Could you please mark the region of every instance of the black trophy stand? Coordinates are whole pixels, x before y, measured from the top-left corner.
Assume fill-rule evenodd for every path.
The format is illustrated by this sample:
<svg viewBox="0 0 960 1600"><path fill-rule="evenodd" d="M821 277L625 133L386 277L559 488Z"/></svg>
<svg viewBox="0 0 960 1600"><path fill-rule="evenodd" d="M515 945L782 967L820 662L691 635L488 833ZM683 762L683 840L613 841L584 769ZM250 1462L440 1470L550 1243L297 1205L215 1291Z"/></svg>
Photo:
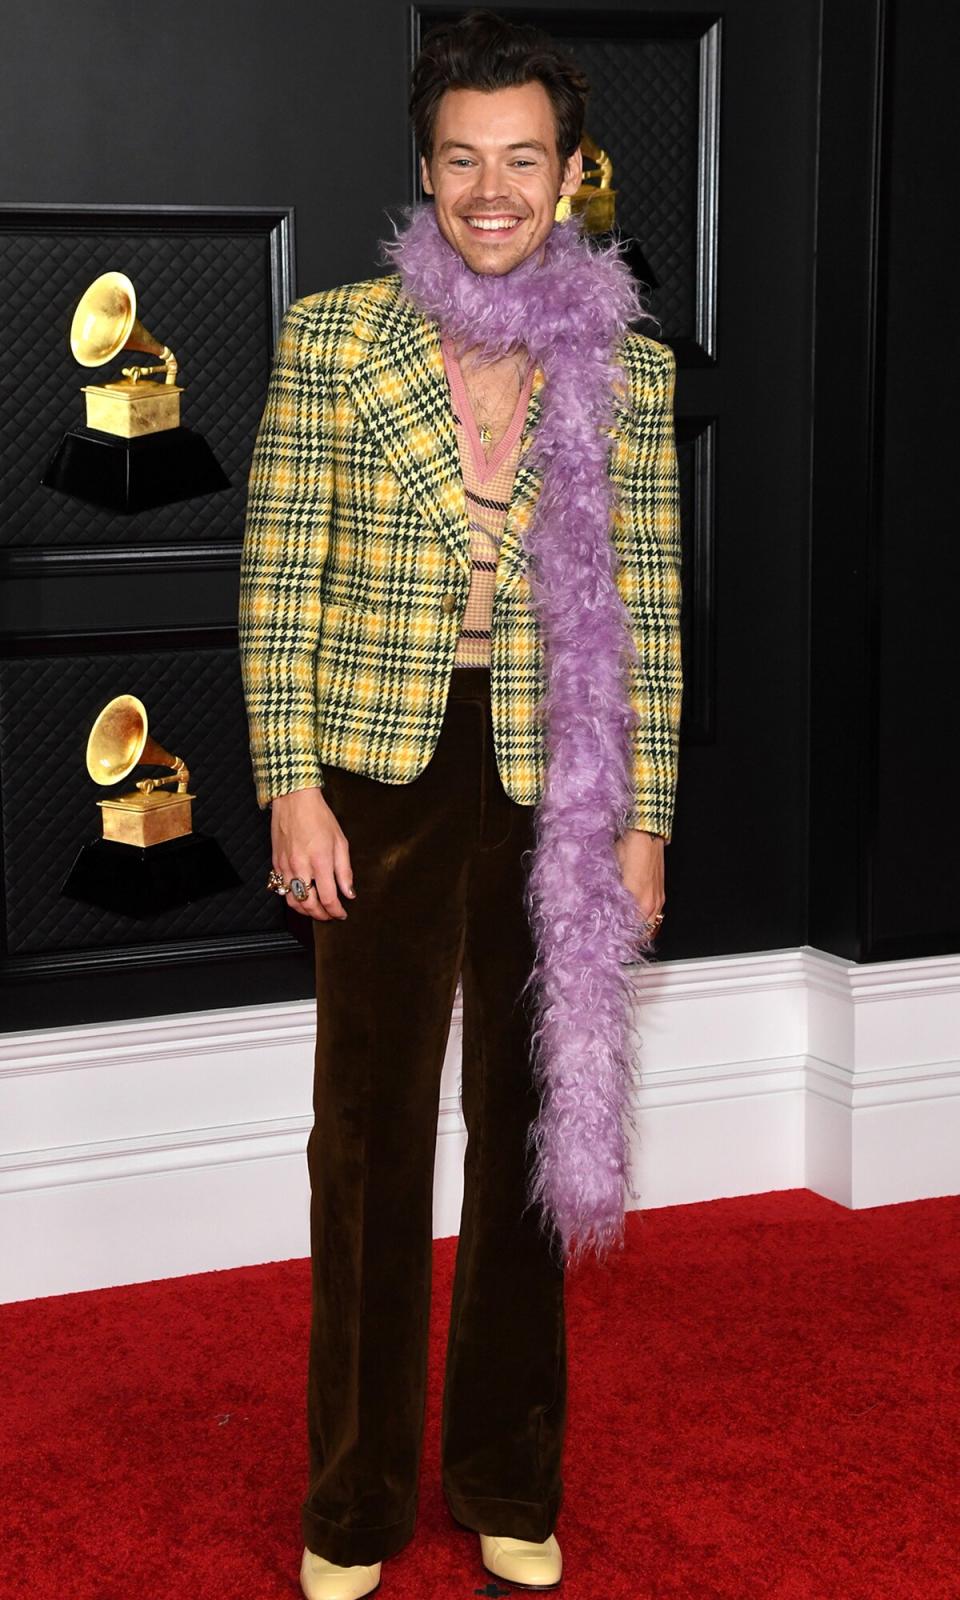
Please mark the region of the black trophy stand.
<svg viewBox="0 0 960 1600"><path fill-rule="evenodd" d="M236 887L242 882L215 839L194 833L145 847L101 838L82 846L59 892L69 898L141 919L190 903L224 889Z"/></svg>
<svg viewBox="0 0 960 1600"><path fill-rule="evenodd" d="M224 489L232 486L203 435L182 426L128 439L80 424L64 434L40 481L43 485L116 512L132 513Z"/></svg>

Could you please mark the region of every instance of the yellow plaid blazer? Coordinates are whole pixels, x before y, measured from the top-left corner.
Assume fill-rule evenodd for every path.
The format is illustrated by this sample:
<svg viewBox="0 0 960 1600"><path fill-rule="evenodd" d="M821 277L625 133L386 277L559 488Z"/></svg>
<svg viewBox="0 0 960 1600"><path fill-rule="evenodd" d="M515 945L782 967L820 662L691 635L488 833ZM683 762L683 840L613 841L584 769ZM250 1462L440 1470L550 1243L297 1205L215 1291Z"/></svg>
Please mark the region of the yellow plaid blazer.
<svg viewBox="0 0 960 1600"><path fill-rule="evenodd" d="M437 744L471 574L469 525L452 412L437 326L412 308L393 274L306 297L291 305L285 316L251 466L240 579L240 652L254 779L261 808L279 794L323 784L324 764L341 766L389 783L407 783L422 771ZM672 408L676 362L669 348L631 333L620 348L626 383L613 427L610 472L619 494L612 535L620 558L616 582L632 617L639 658L633 670L632 693L639 716L634 755L635 799L626 824L671 838L681 702L679 512ZM541 484L522 456L538 420L543 374L537 370L497 567L491 641L491 706L500 776L508 794L522 805L541 799L547 754L537 706L545 688L542 645L532 608L522 543Z"/></svg>

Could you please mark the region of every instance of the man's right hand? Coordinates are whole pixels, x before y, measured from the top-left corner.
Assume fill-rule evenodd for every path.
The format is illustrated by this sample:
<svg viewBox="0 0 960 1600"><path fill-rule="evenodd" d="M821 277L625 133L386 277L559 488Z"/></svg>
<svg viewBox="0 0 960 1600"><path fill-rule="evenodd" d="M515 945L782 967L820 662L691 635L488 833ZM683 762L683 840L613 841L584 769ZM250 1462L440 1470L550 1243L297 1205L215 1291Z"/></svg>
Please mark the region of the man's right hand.
<svg viewBox="0 0 960 1600"><path fill-rule="evenodd" d="M320 789L314 787L275 797L271 803L271 826L273 866L287 883L298 877L311 888L306 900L300 902L290 893L284 898L294 910L315 920L346 919L347 913L338 896L337 889L350 898L355 897L348 842Z"/></svg>

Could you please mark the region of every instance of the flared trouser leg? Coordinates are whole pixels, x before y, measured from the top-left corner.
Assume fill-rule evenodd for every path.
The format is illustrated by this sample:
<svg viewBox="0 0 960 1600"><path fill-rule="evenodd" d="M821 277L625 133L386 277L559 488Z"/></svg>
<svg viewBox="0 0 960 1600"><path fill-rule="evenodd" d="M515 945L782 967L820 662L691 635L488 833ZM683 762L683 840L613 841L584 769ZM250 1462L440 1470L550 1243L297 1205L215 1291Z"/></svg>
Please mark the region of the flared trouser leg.
<svg viewBox="0 0 960 1600"><path fill-rule="evenodd" d="M566 1411L564 1280L558 1243L542 1230L539 1208L528 1205L529 1160L524 1141L540 1106L530 1071L530 998L520 995L534 955L516 862L533 844L531 808L493 803L469 879L463 965L463 1036L462 1109L469 1137L464 1160L464 1194L447 1343L441 1434L443 1486L449 1507L458 1520L477 1531L542 1541L553 1531L561 1498L561 1454Z"/></svg>
<svg viewBox="0 0 960 1600"><path fill-rule="evenodd" d="M440 1081L457 981L462 972L464 1011L462 1105L468 1132L463 1205L447 1350L442 1429L443 1487L453 1516L476 1530L544 1540L553 1529L561 1495L560 1465L566 1396L563 1271L557 1242L528 1203L526 1134L538 1104L530 1072L529 1003L520 997L533 955L521 890L533 840L533 808L516 805L503 791L494 759L487 669L455 668L438 746L424 771L408 785L388 785L328 766L325 793L349 841L357 896L346 903L347 919L315 924L317 1023L313 1126L307 1148L311 1191L312 1313L308 1376L309 1484L301 1521L307 1547L341 1565L382 1560L402 1548L414 1532L425 1406L431 1281L433 1187Z"/></svg>

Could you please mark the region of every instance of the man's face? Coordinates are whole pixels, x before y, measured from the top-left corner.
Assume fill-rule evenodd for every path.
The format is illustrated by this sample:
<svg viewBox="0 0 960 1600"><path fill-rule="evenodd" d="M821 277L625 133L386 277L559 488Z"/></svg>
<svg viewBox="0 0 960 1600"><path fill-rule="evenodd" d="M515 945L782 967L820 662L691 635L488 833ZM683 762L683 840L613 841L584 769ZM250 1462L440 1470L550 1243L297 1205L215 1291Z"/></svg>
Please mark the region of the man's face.
<svg viewBox="0 0 960 1600"><path fill-rule="evenodd" d="M423 190L433 195L438 227L471 269L477 273L499 275L508 272L541 247L552 230L558 197L575 193L581 181L582 158L579 150L563 165L558 154L556 123L548 93L538 80L523 85L491 91L452 88L443 94L437 112L431 161L421 157Z"/></svg>

